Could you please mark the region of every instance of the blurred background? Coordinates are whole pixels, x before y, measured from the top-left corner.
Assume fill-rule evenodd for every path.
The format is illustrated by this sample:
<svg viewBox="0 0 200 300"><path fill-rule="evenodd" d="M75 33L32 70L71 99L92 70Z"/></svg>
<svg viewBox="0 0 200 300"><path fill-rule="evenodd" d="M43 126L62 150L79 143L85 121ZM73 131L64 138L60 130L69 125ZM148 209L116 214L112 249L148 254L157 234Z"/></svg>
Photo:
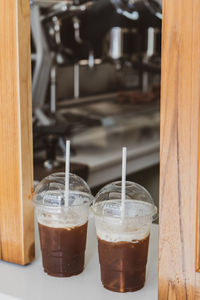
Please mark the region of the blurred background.
<svg viewBox="0 0 200 300"><path fill-rule="evenodd" d="M128 149L127 166L127 178L143 185L148 189L158 205L159 155L160 97L161 34L162 12L162 3L158 0L105 0L35 1L31 0L31 21L32 67L34 150L34 177L36 182L52 172L64 171L65 151L65 139L71 139L71 171L83 177L89 184L94 194L102 186L111 181L119 179L121 175L121 147L126 145Z"/></svg>

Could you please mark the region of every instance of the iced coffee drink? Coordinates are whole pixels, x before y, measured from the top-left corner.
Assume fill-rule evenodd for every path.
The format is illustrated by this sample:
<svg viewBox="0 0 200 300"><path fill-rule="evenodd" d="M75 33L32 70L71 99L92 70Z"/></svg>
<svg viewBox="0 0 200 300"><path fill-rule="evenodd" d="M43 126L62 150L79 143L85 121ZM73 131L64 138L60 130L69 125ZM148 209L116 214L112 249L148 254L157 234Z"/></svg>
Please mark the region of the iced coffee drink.
<svg viewBox="0 0 200 300"><path fill-rule="evenodd" d="M124 292L135 291L140 289L144 286L147 260L148 249L149 239L149 235L145 239L141 240L137 240L130 242L109 242L98 238L99 257L101 269L101 279L104 287L110 290L118 292Z"/></svg>
<svg viewBox="0 0 200 300"><path fill-rule="evenodd" d="M59 277L68 277L79 274L83 271L84 267L85 255L86 242L87 232L87 222L84 224L71 227L65 227L61 228L47 226L40 223L38 223L39 229L40 241L44 271L49 275Z"/></svg>
<svg viewBox="0 0 200 300"><path fill-rule="evenodd" d="M87 222L83 225L69 228L55 228L46 226L39 223L39 229L41 249L43 254L43 263L44 271L48 274L53 276L62 277L68 277L73 275L77 275L83 271L84 267L85 249L86 245L87 227ZM60 249L58 249L58 245L60 245Z"/></svg>
<svg viewBox="0 0 200 300"><path fill-rule="evenodd" d="M93 209L95 217L96 229L98 241L99 258L101 273L101 280L104 287L110 290L118 292L132 292L140 289L144 286L146 270L150 232L153 215L156 213L156 209L152 202L153 201L148 192L141 187L144 194L146 193L150 202L144 200L148 198L141 197L141 193L137 195L130 191L130 187L140 189L140 186L132 183L127 183L127 198L125 202L125 214L123 220L121 217L121 203L120 194L118 199L111 199L118 196L118 188L119 182L117 182L117 186L115 186L116 182L107 186L98 193ZM135 199L131 199L131 197L135 197Z"/></svg>
<svg viewBox="0 0 200 300"><path fill-rule="evenodd" d="M70 174L69 208L64 205L64 173L59 173L57 174L53 174L45 178L37 187L33 199L35 206L39 229L40 241L44 271L49 275L59 277L68 277L80 274L84 268L86 242L89 206L92 198L89 187L87 185L81 178L73 174Z"/></svg>

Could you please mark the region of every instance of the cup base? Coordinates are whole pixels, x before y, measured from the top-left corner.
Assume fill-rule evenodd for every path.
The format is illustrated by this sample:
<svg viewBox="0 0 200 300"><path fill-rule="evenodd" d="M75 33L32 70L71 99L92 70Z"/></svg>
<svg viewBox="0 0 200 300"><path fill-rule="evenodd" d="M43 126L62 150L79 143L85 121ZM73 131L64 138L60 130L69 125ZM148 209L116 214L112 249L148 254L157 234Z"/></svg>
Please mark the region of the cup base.
<svg viewBox="0 0 200 300"><path fill-rule="evenodd" d="M54 277L58 277L63 278L75 276L81 274L84 270L84 268L80 269L79 271L71 273L53 273L49 272L44 269L44 272L48 275Z"/></svg>
<svg viewBox="0 0 200 300"><path fill-rule="evenodd" d="M134 292L139 290L143 288L144 287L144 283L143 283L139 285L131 288L124 288L123 290L115 289L111 287L107 286L103 284L104 288L106 288L108 290L115 292L121 293Z"/></svg>

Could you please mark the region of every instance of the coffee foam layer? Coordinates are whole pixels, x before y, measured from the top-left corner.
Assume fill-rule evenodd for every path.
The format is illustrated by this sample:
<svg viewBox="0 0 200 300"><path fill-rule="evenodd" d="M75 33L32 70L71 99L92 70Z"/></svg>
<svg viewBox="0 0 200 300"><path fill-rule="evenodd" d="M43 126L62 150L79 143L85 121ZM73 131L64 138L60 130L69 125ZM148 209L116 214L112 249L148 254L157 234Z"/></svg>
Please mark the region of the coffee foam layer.
<svg viewBox="0 0 200 300"><path fill-rule="evenodd" d="M40 223L42 225L53 228L71 228L78 227L83 225L88 221L86 220L82 222L73 223L65 222L67 223L63 222L59 222L57 223L55 222L56 223L50 222L46 222L46 219L45 221L40 219L39 221L38 219L38 223Z"/></svg>
<svg viewBox="0 0 200 300"><path fill-rule="evenodd" d="M83 214L80 214L73 212L74 213L70 212L69 214L52 214L45 212L38 212L37 215L38 223L40 223L42 225L54 228L70 228L74 227L81 226L87 222L88 218L88 217L87 213Z"/></svg>
<svg viewBox="0 0 200 300"><path fill-rule="evenodd" d="M124 213L124 217L122 220L121 213L121 199L112 199L106 201L98 202L94 205L93 209L95 217L97 236L101 239L110 242L133 242L144 239L150 234L151 225L152 221L152 215L154 214L155 208L153 204L138 200L130 199L125 199Z"/></svg>
<svg viewBox="0 0 200 300"><path fill-rule="evenodd" d="M150 234L151 224L151 223L144 225L140 228L131 230L125 227L123 231L123 225L121 226L116 226L112 225L106 226L105 225L101 226L103 224L97 224L96 222L96 228L97 236L102 240L104 240L110 242L130 242L134 243L140 240L144 239Z"/></svg>

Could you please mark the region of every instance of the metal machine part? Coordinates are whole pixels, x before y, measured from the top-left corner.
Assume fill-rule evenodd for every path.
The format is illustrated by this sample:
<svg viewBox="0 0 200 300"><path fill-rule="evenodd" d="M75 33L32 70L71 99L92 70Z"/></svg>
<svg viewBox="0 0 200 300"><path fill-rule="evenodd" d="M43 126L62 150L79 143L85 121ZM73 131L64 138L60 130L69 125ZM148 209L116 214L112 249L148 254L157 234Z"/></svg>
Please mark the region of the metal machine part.
<svg viewBox="0 0 200 300"><path fill-rule="evenodd" d="M80 36L80 19L76 16L75 15L72 19L73 21L74 33L75 41L80 44L84 43L83 42L83 41Z"/></svg>
<svg viewBox="0 0 200 300"><path fill-rule="evenodd" d="M115 7L117 12L132 20L136 20L139 18L139 14L137 12L138 7L142 5L146 6L149 11L158 18L161 19L162 19L162 7L159 1L155 0L111 0L111 1Z"/></svg>
<svg viewBox="0 0 200 300"><path fill-rule="evenodd" d="M129 28L113 27L109 32L106 37L105 40L105 45L104 49L105 53L105 56L112 58L114 60L118 60L124 58L129 58L130 60L130 57L138 52L137 47L138 49L138 36L139 34L137 28Z"/></svg>
<svg viewBox="0 0 200 300"><path fill-rule="evenodd" d="M147 30L143 31L143 37L140 32L137 28L127 28L113 27L109 33L108 43L108 47L107 55L113 59L128 58L131 62L131 57L135 55L146 55L149 57L159 55L161 54L161 28L149 27Z"/></svg>
<svg viewBox="0 0 200 300"><path fill-rule="evenodd" d="M74 64L74 98L77 99L79 98L80 94L80 87L79 82L80 78L79 73L79 63L75 63L77 64Z"/></svg>
<svg viewBox="0 0 200 300"><path fill-rule="evenodd" d="M157 18L162 19L162 2L158 0L147 0L145 3L148 8Z"/></svg>
<svg viewBox="0 0 200 300"><path fill-rule="evenodd" d="M43 27L40 21L40 11L39 6L35 5L31 5L31 29L33 44L34 42L35 52L32 56L32 61L34 62L33 77L32 87L33 101L33 109L37 107L41 109L43 107L45 100L47 89L48 88L49 74L51 66L52 61L51 54L46 38Z"/></svg>
<svg viewBox="0 0 200 300"><path fill-rule="evenodd" d="M161 54L161 29L150 27L149 26L147 33L148 33L147 38L147 50L145 55L143 59L143 62L147 64L151 61L153 57L160 56ZM143 72L143 84L142 88L143 92L147 92L149 88L149 76L148 72Z"/></svg>
<svg viewBox="0 0 200 300"><path fill-rule="evenodd" d="M70 62L73 63L73 54L71 50L63 46L61 41L60 30L61 21L60 16L64 14L73 14L77 21L78 19L75 15L82 13L92 5L92 2L84 1L67 1L63 2L53 1L31 1L31 29L33 44L34 42L35 53L32 53L32 61L34 62L33 75L33 112L37 111L35 117L43 124L51 123L47 116L45 116L45 122L43 116L45 115L42 109L43 109L50 77L50 112L55 115L56 109L56 65L64 65ZM80 36L80 30L79 26L77 27L78 22L75 22L75 38L77 42L82 42ZM50 20L49 31L47 36L44 30L44 22ZM42 15L41 12L41 3L46 4L48 9L46 14ZM90 50L89 57L90 66L94 66L94 59ZM75 96L79 95L78 89L76 83L75 92ZM75 80L77 80L77 71L76 73ZM41 113L38 113L39 109Z"/></svg>
<svg viewBox="0 0 200 300"><path fill-rule="evenodd" d="M79 0L77 4L76 2L78 1L61 1L49 7L48 12L48 13L44 15L41 19L43 21L47 21L51 19L51 18L55 16L60 17L63 15L66 15L66 13L73 15L76 14L74 15L80 14L84 12L88 9L93 5L93 2L91 1L85 1L85 3L80 3ZM55 0L54 2L56 2Z"/></svg>
<svg viewBox="0 0 200 300"><path fill-rule="evenodd" d="M125 17L122 21L119 17L112 23L122 23L125 27L114 26L108 34L108 46L104 55L94 56L94 51L92 45L93 40L93 35L85 35L85 31L79 32L88 20L95 23L96 10L101 10L99 6L105 6L104 1L94 1L92 5L91 2L79 1L72 1L58 2L51 5L40 16L40 22L47 31L45 31L45 37L48 42L47 47L51 49L50 62L51 71L49 72L51 81L51 96L50 107L51 114L56 114L56 87L57 67L74 65L74 98L78 99L80 96L80 81L79 66L86 63L91 69L95 66L98 57L98 62L104 62L105 57L110 58L109 64L115 61L115 66L124 67L116 62L124 59L133 69L132 61L136 62L139 56L141 65L144 61L147 65L150 58L158 52L153 41L153 46L148 42L150 34L148 28L144 27L140 20L143 16L143 11L150 11L150 18L157 13L155 2L154 0L113 0L116 7L131 12L131 10L138 12L139 17L138 22L126 23ZM61 31L66 24L62 21L70 18L72 21L72 38L76 41L72 43L72 47L68 47L68 45L63 43L63 36L61 36ZM73 48L74 44L87 48L88 58L84 56L79 56ZM87 10L89 13L84 20L82 17ZM155 39L157 30L154 28L154 41ZM110 4L113 10L115 15L117 15L112 5ZM94 10L88 10L93 6ZM145 81L145 75L142 80ZM89 27L85 26L84 30ZM111 1L106 1L108 4ZM91 23L92 28L94 23ZM124 86L129 88L129 85ZM156 29L157 24L154 25ZM96 5L99 7L96 9ZM36 7L37 5L32 5Z"/></svg>

